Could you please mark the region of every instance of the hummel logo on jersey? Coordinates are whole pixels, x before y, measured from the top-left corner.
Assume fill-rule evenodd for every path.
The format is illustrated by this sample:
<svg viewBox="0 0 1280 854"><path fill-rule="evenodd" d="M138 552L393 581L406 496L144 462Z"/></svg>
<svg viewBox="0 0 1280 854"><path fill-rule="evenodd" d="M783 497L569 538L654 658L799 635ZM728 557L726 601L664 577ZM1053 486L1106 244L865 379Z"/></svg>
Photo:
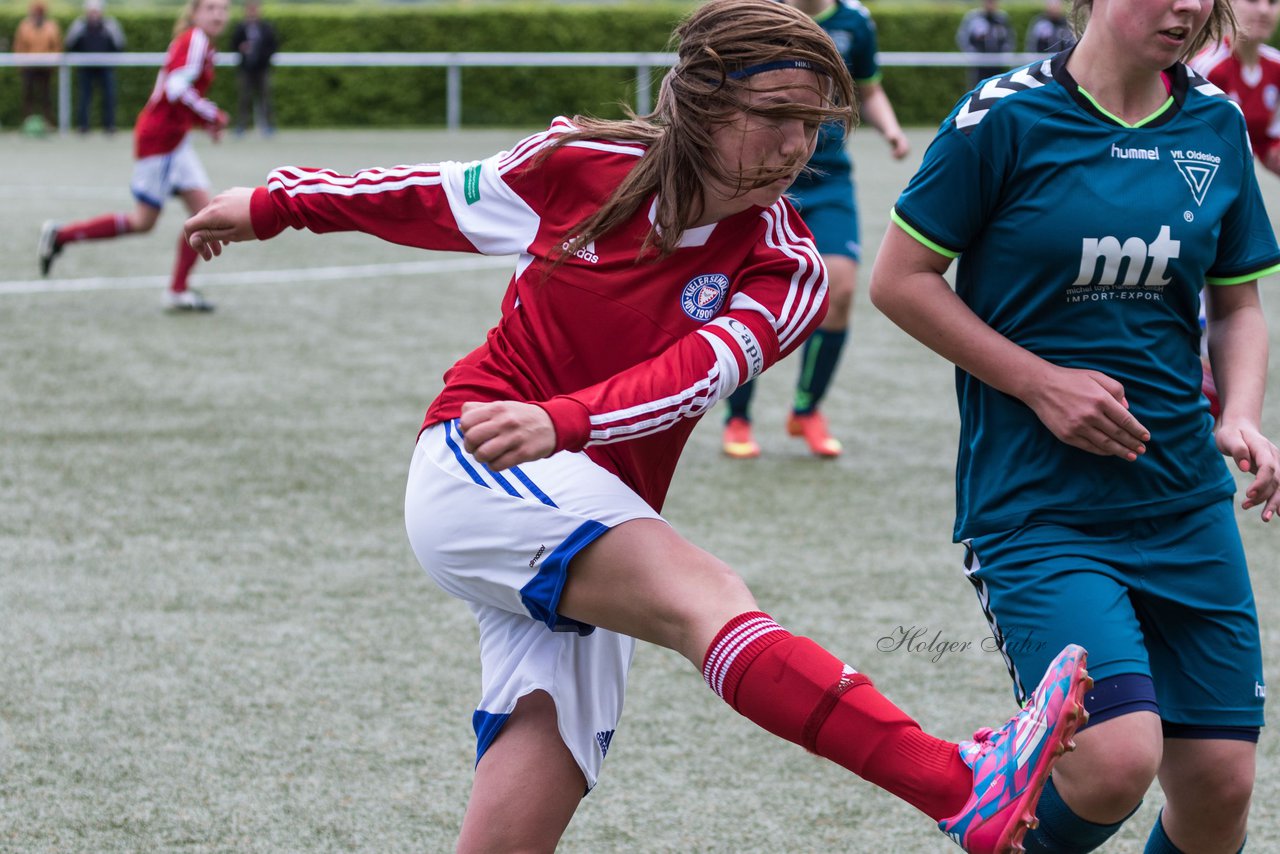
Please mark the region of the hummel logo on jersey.
<svg viewBox="0 0 1280 854"><path fill-rule="evenodd" d="M1082 256L1079 274L1073 285L1115 285L1120 277L1121 266L1127 262L1122 286L1158 286L1167 284L1171 281L1166 275L1168 262L1179 257L1180 241L1172 239L1170 226L1164 225L1153 242L1148 243L1136 236L1127 238L1123 243L1116 237L1084 238L1082 244ZM1100 260L1102 264L1101 274L1097 275Z"/></svg>
<svg viewBox="0 0 1280 854"><path fill-rule="evenodd" d="M1114 159L1157 161L1160 159L1159 147L1149 149L1137 148L1121 148L1117 145L1113 143L1110 147L1110 156Z"/></svg>
<svg viewBox="0 0 1280 854"><path fill-rule="evenodd" d="M1009 74L987 82L969 98L956 115L955 122L957 129L967 134L983 120L989 110L1001 99L1019 92L1044 86L1052 78L1050 59L1042 62L1016 70Z"/></svg>
<svg viewBox="0 0 1280 854"><path fill-rule="evenodd" d="M1255 682L1255 697L1266 699L1266 686L1260 683Z"/></svg>
<svg viewBox="0 0 1280 854"><path fill-rule="evenodd" d="M606 755L611 743L615 730L597 732L595 737L602 753L602 758Z"/></svg>
<svg viewBox="0 0 1280 854"><path fill-rule="evenodd" d="M1172 151L1171 153L1175 164L1187 183L1198 206L1202 204L1212 181L1221 162L1221 158L1216 155L1195 151Z"/></svg>

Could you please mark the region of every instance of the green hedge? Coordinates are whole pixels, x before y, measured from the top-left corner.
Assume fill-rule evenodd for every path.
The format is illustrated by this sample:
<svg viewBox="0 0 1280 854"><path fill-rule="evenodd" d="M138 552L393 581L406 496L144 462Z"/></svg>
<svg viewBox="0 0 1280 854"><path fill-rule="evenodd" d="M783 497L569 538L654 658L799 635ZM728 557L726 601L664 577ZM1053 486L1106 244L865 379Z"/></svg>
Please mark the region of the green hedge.
<svg viewBox="0 0 1280 854"><path fill-rule="evenodd" d="M686 3L651 2L604 7L519 4L510 6L349 9L290 7L270 11L286 51L498 51L516 49L544 51L615 51L664 50L673 26L690 7ZM285 127L412 127L445 123L445 70L439 69L369 68L277 68L272 77L278 123ZM463 73L463 123L469 126L526 126L542 124L557 113L590 112L605 116L621 116L618 102L635 103L634 71L627 69L466 69ZM164 51L171 37L174 16L168 12L112 10L127 34L129 51ZM149 96L156 69L119 69L119 122L128 125ZM11 128L20 122L20 89L14 68L0 70L0 125ZM235 109L235 72L221 67L209 96L226 109ZM19 9L0 10L0 33L13 33L23 13ZM54 6L53 13L65 30L77 13ZM230 24L219 45L225 50Z"/></svg>
<svg viewBox="0 0 1280 854"><path fill-rule="evenodd" d="M508 5L336 8L329 6L284 6L267 8L287 51L632 51L664 50L673 26L695 3L658 0L602 6L522 3ZM406 127L442 125L445 119L445 71L441 69L280 68L273 75L277 120L282 127ZM635 82L633 69L463 69L463 123L467 126L538 126L559 113L584 112L606 117L621 116L620 102L635 104ZM870 4L879 29L881 51L955 51L954 34L967 5L952 3L896 5L880 2ZM966 87L965 69L886 68L883 84L905 125L938 124ZM110 9L125 29L131 51L164 51L171 37L173 12L116 8ZM119 123L129 125L151 91L156 69L119 69ZM20 90L15 69L0 69L0 126L13 129L20 121ZM221 67L210 95L224 108L235 111L235 72ZM0 6L0 36L13 34L26 3ZM1020 37L1041 4L1007 5ZM79 6L54 3L52 12L66 31ZM232 28L222 37L223 48Z"/></svg>

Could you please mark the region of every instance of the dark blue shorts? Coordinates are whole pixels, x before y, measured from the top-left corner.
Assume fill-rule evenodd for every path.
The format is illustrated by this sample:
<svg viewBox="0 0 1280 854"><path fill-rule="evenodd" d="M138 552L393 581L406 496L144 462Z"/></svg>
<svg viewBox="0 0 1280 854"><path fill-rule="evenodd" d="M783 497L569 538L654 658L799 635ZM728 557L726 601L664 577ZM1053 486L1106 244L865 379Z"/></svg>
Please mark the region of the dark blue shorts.
<svg viewBox="0 0 1280 854"><path fill-rule="evenodd" d="M820 254L844 256L860 262L861 254L859 225L852 176L849 171L835 171L825 175L802 176L790 189L788 196L801 214L802 218L814 236Z"/></svg>
<svg viewBox="0 0 1280 854"><path fill-rule="evenodd" d="M1099 681L1124 674L1145 674L1153 679L1160 716L1167 725L1201 727L1255 727L1263 725L1265 692L1257 617L1247 566L1230 499L1174 516L1081 526L1039 523L966 541L966 569L1014 681L1015 692L1020 702L1033 690L1052 657L1068 643L1078 643L1088 650L1090 673Z"/></svg>

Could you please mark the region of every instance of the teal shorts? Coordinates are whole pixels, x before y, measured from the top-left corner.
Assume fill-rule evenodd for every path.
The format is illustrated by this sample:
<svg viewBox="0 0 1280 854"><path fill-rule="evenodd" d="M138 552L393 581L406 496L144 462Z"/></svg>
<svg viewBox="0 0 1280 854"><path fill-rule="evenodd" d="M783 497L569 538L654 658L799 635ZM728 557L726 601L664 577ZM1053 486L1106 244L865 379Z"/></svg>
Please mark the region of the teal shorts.
<svg viewBox="0 0 1280 854"><path fill-rule="evenodd" d="M1179 515L1080 526L1040 523L966 540L966 569L1013 680L1020 704L1034 688L1052 657L1068 643L1081 644L1088 652L1088 669L1097 681L1125 674L1147 675L1153 680L1160 716L1166 725L1200 727L1262 727L1265 692L1258 622L1248 570L1230 498Z"/></svg>
<svg viewBox="0 0 1280 854"><path fill-rule="evenodd" d="M859 223L852 177L850 171L833 171L829 174L801 176L790 188L788 196L814 237L817 248L821 254L845 256L860 262L861 256Z"/></svg>

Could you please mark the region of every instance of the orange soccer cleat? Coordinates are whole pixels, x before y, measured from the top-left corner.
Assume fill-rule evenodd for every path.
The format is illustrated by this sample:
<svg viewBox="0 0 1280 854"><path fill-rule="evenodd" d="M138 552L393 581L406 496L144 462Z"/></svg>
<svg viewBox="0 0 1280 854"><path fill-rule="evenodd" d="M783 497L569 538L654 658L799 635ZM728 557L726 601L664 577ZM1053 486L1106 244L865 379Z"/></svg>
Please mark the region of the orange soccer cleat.
<svg viewBox="0 0 1280 854"><path fill-rule="evenodd" d="M747 419L739 417L729 418L725 426L722 441L723 452L728 456L737 459L747 459L759 457L761 451L760 446L754 439L750 423Z"/></svg>
<svg viewBox="0 0 1280 854"><path fill-rule="evenodd" d="M804 414L791 413L787 421L787 431L789 435L804 438L813 454L820 457L829 458L839 457L843 449L839 440L830 435L825 417L818 410Z"/></svg>

